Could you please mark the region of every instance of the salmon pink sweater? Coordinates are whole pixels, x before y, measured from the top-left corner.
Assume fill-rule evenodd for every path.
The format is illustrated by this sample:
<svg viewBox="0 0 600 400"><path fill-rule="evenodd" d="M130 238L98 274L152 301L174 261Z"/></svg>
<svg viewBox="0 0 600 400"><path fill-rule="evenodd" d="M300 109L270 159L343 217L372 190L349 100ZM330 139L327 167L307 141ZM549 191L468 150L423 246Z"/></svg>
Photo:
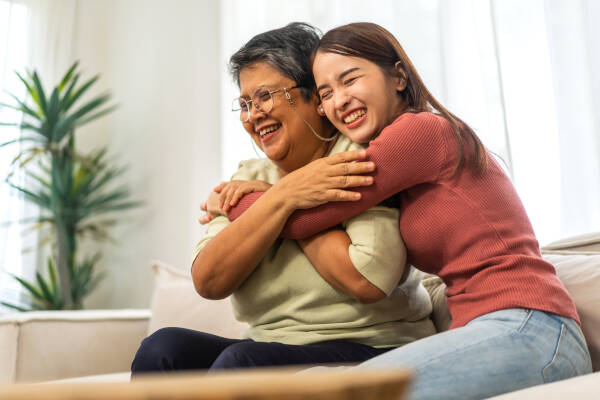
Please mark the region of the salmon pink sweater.
<svg viewBox="0 0 600 400"><path fill-rule="evenodd" d="M439 115L424 112L416 114L405 113L384 129L367 149L368 158L375 163L374 184L357 190L363 195L360 201L329 203L312 209L296 211L289 219L282 233L284 237L296 239L308 237L362 212L400 191L400 231L407 247L409 262L424 272L438 275L446 285L447 303L453 319L451 328L461 327L476 317L495 311L510 308L527 308L540 310L579 320L574 304L565 288L557 277L553 266L541 258L539 246L524 208L510 180L493 157L488 152L488 165L482 175L476 175L466 168L455 177L450 178L457 162L458 152L457 140L449 122ZM233 220L246 210L262 193L253 193L244 197L228 216Z"/></svg>

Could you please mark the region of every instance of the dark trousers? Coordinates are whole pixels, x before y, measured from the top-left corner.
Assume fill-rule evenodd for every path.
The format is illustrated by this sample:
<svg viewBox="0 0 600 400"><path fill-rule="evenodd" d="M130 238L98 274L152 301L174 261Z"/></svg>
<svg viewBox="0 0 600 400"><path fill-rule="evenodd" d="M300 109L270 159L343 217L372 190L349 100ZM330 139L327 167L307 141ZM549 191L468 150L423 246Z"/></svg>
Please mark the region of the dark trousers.
<svg viewBox="0 0 600 400"><path fill-rule="evenodd" d="M212 370L257 367L326 363L355 363L364 361L390 350L390 348L380 349L357 343L341 341L331 341L305 345L289 345L273 342L256 342L251 340L229 339L197 331L180 328L162 328L143 340L136 354L131 367L132 375L148 372L207 369Z"/></svg>

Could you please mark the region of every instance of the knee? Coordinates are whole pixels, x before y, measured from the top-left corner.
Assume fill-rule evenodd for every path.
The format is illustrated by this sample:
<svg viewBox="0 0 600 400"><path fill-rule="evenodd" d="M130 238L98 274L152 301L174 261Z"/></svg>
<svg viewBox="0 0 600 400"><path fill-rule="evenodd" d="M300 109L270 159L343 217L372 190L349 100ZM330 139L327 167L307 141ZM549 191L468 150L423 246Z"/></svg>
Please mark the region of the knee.
<svg viewBox="0 0 600 400"><path fill-rule="evenodd" d="M180 341L177 339L180 328L163 328L158 330L143 340L133 360L131 367L132 374L144 372L171 370L171 361L177 354Z"/></svg>
<svg viewBox="0 0 600 400"><path fill-rule="evenodd" d="M209 370L244 368L261 365L255 344L255 342L241 342L232 345L223 350L211 366Z"/></svg>

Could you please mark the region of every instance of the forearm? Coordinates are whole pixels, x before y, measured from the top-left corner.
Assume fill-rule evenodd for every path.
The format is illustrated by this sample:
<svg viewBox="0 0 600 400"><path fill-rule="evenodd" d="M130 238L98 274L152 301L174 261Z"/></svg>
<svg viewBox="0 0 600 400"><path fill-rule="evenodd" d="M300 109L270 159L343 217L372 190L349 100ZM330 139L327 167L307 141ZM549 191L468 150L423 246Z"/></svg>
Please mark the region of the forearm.
<svg viewBox="0 0 600 400"><path fill-rule="evenodd" d="M381 299L385 297L385 293L368 281L355 267L349 255L349 247L351 244L351 240L344 230L338 229L334 229L328 231L322 232L310 238L298 240L300 246L307 257L324 280L328 282L331 286L355 298L362 303L370 303Z"/></svg>
<svg viewBox="0 0 600 400"><path fill-rule="evenodd" d="M374 179L374 184L353 189L362 196L355 202L332 202L310 209L297 210L289 219L282 233L283 237L295 239L307 238L318 232L336 225L380 203L387 198L405 189L421 183L434 182L450 173L456 161L456 144L449 124L443 124L426 112L415 116L402 117L385 129L378 138L371 142L366 152L368 159L376 165L375 171L371 174ZM251 202L260 197L261 193L253 193L248 200L244 198L232 213L227 214L230 218L241 215ZM449 143L447 139L451 141L452 148L448 149Z"/></svg>
<svg viewBox="0 0 600 400"><path fill-rule="evenodd" d="M354 189L364 195L362 200L355 202L333 202L309 209L303 209L297 210L292 214L283 228L281 234L282 237L296 240L309 238L318 233L330 228L355 215L359 214L365 210L377 204L382 200L386 198L384 194L374 195L370 192L366 192L367 198L365 199L365 188ZM232 207L226 214L229 220L234 221L241 216L257 201L263 196L264 192L256 192L244 196L235 207Z"/></svg>
<svg viewBox="0 0 600 400"><path fill-rule="evenodd" d="M266 194L250 208L242 216L226 227L211 240L206 245L198 254L192 264L192 277L196 289L201 296L212 299L225 298L236 290L245 280L255 268L279 235L287 219L293 210L282 197L273 192L273 194Z"/></svg>

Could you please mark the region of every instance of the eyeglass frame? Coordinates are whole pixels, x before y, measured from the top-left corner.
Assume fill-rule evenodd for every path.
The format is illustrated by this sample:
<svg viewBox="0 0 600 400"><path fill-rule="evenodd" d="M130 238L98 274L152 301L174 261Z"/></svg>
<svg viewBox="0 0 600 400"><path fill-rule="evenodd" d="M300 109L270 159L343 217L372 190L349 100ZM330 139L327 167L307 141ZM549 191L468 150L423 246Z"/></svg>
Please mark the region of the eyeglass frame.
<svg viewBox="0 0 600 400"><path fill-rule="evenodd" d="M270 94L271 100L271 106L269 110L265 110L261 109L259 105L254 102L254 96L248 100L244 99L244 100L248 104L247 111L247 116L244 121L241 117L243 110L243 106L239 105L239 109L235 109L234 107L235 101L243 98L240 96L233 99L231 112L240 112L240 120L243 124L249 121L252 108L252 105L258 111L262 113L268 113L272 111L274 106L274 99L272 95L279 92L283 91L287 100L290 104L294 104L288 91L297 88L302 88L298 85L296 85L288 88L284 87L279 89L265 91Z"/></svg>

